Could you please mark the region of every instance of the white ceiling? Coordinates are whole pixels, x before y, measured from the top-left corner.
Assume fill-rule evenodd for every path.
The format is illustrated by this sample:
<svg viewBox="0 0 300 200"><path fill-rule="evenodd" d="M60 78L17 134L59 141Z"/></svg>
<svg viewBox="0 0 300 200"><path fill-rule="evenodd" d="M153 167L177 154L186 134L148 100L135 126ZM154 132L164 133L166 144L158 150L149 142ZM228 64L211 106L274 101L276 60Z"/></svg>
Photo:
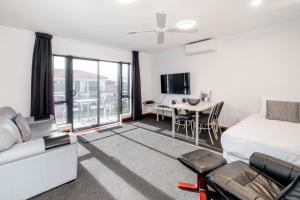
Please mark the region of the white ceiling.
<svg viewBox="0 0 300 200"><path fill-rule="evenodd" d="M115 0L0 0L0 24L20 28L36 31L46 32L58 36L115 46L121 48L151 52L170 48L187 43L211 37L219 37L225 35L238 33L295 19L300 18L300 0L264 0L264 3L258 7L250 7L251 0L137 0L132 4L122 4ZM178 21L186 19L193 19L198 22L199 34L166 33L165 44L160 45L156 44L156 35L152 33L148 33L137 35L127 35L125 32L152 29L155 27L155 12L162 11L168 15L167 20L167 27L173 27Z"/></svg>

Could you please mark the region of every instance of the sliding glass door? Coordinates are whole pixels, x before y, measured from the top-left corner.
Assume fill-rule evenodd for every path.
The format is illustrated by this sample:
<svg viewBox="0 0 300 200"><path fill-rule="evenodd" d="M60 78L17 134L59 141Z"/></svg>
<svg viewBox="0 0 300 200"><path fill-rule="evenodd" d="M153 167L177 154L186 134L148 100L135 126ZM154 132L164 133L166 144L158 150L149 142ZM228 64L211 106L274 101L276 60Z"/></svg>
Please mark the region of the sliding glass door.
<svg viewBox="0 0 300 200"><path fill-rule="evenodd" d="M54 56L54 80L55 112L55 116L58 124L71 123L74 131L113 123L119 122L121 114L130 114L131 110L131 102L130 93L131 89L130 78L130 64L126 63L118 62L102 61L94 59L87 59L69 56Z"/></svg>
<svg viewBox="0 0 300 200"><path fill-rule="evenodd" d="M120 69L120 65L119 63L111 62L100 61L99 75L100 99L100 110L99 114L100 118L100 124L103 125L117 122L119 121L120 111L120 86L119 82L120 78L119 79Z"/></svg>
<svg viewBox="0 0 300 200"><path fill-rule="evenodd" d="M98 119L98 86L97 88L98 82L98 63L97 61L81 59L73 59L73 91L73 129L80 129L94 126L98 125L99 120Z"/></svg>

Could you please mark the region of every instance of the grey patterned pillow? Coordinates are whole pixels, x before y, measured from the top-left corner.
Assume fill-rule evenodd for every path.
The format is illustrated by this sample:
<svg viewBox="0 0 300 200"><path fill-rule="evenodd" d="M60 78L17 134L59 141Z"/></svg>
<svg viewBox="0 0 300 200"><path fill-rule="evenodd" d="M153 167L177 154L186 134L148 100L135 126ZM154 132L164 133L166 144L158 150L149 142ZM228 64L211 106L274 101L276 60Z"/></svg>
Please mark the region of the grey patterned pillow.
<svg viewBox="0 0 300 200"><path fill-rule="evenodd" d="M18 128L21 134L21 135L23 142L29 141L31 138L30 132L30 128L28 123L24 117L20 114L19 114L15 117L14 121Z"/></svg>
<svg viewBox="0 0 300 200"><path fill-rule="evenodd" d="M288 121L289 122L300 123L300 103L298 102L277 101L275 101L267 100L267 113L266 118L272 120Z"/></svg>

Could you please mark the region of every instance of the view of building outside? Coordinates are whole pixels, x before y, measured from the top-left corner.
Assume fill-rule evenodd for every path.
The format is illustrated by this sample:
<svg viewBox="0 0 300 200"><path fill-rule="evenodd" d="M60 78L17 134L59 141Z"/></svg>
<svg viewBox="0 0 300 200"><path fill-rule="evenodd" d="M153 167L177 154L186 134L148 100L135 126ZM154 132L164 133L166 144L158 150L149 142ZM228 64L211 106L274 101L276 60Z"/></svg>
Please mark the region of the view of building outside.
<svg viewBox="0 0 300 200"><path fill-rule="evenodd" d="M130 82L130 65L128 64L122 64L122 113L124 114L131 113L130 107L131 109L130 102L130 94L131 92L130 87L131 89Z"/></svg>
<svg viewBox="0 0 300 200"><path fill-rule="evenodd" d="M73 59L73 87L74 91L73 102L73 125L75 129L97 125L99 120L100 124L106 124L118 121L119 115L119 98L122 98L122 113L130 113L130 100L129 65L123 64L122 68L126 68L126 70L122 70L122 97L120 97L118 92L119 90L118 82L119 76L119 64L117 63L99 61L100 69L98 78L98 61L85 60L81 59ZM67 122L67 112L65 88L65 58L54 56L54 93L56 105L55 106L55 114L57 123L62 124ZM99 95L98 92L98 79L99 81ZM98 100L99 102L99 108L98 105Z"/></svg>
<svg viewBox="0 0 300 200"><path fill-rule="evenodd" d="M65 77L66 61L65 57L61 57L55 56L54 59L54 90L55 110L55 114L56 122L59 124L63 124L67 122L67 107L66 103L65 84Z"/></svg>

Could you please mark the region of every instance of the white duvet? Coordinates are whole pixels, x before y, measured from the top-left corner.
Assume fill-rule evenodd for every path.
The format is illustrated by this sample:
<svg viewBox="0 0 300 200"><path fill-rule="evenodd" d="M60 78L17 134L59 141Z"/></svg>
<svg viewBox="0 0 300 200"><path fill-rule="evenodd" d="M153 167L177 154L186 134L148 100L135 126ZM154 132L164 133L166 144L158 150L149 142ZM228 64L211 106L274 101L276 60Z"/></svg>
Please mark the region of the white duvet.
<svg viewBox="0 0 300 200"><path fill-rule="evenodd" d="M252 153L257 152L261 152L300 166L300 123L293 123L274 120L268 120L263 116L259 114L255 114L248 117L236 125L224 132L221 138L221 141L225 159L230 158L229 162L233 161L233 158L239 159L244 161L248 161Z"/></svg>

